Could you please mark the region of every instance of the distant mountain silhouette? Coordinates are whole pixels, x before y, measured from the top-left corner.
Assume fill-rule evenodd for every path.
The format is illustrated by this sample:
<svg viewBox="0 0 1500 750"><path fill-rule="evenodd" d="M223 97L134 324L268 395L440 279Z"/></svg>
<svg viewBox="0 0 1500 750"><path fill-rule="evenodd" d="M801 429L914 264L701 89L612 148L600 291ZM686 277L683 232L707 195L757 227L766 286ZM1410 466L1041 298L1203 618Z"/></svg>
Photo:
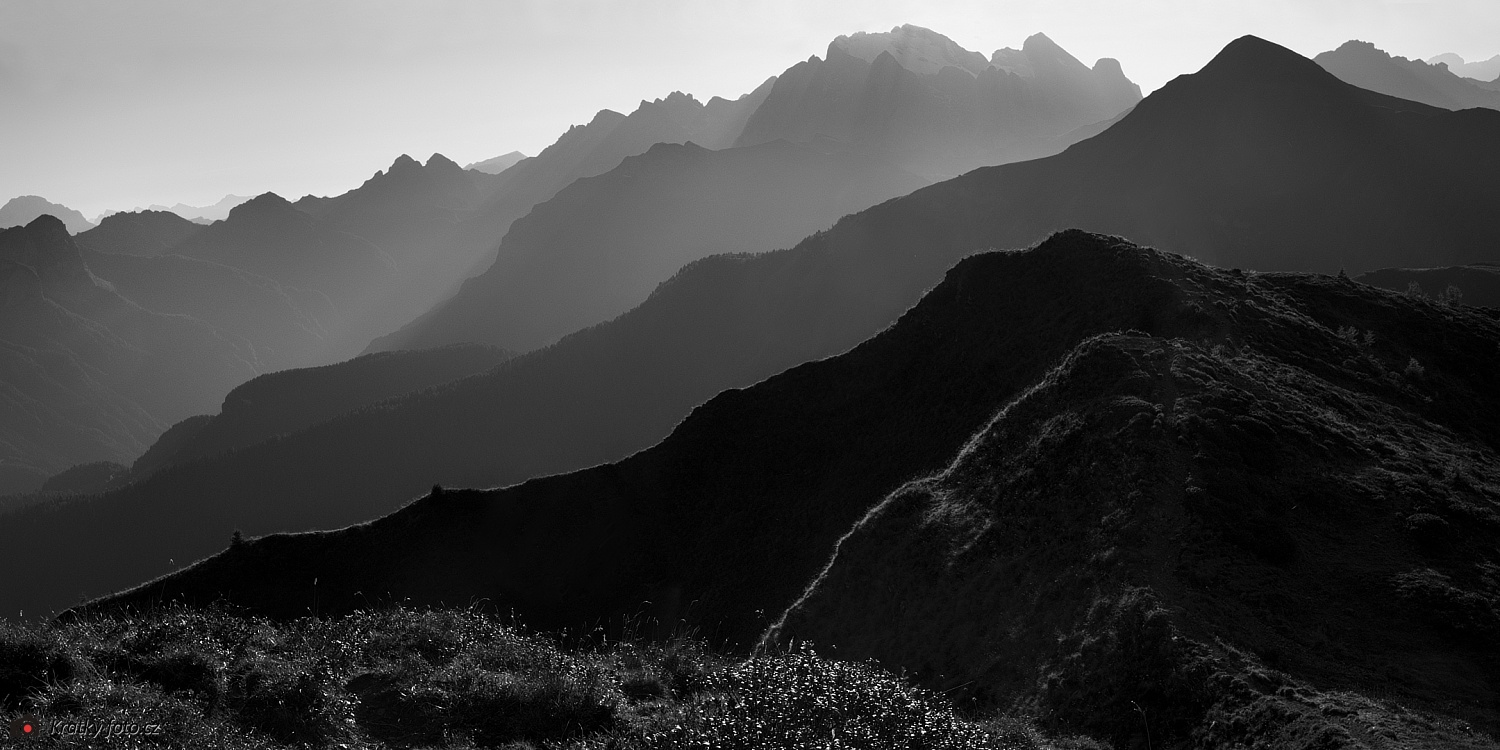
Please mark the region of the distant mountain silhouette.
<svg viewBox="0 0 1500 750"><path fill-rule="evenodd" d="M76 464L107 460L124 463L134 459L169 423L211 409L232 386L257 374L250 345L193 317L152 313L126 298L91 273L63 223L50 215L0 233L0 355L0 393L0 462L53 474Z"/></svg>
<svg viewBox="0 0 1500 750"><path fill-rule="evenodd" d="M336 364L312 368L284 370L257 377L229 392L218 415L193 417L178 424L132 465L129 480L139 480L165 467L224 452L244 448L281 435L288 434L393 397L426 389L487 370L512 356L504 350L476 345L457 345L424 351L371 354Z"/></svg>
<svg viewBox="0 0 1500 750"><path fill-rule="evenodd" d="M611 319L643 301L654 287L686 263L713 253L763 251L789 246L810 233L830 226L840 217L923 186L926 181L878 162L849 155L831 155L779 141L761 146L712 151L693 144L659 144L598 177L580 179L512 225L490 270L464 284L458 295L396 333L372 343L372 350L428 347L471 340L523 351L545 345L572 331Z"/></svg>
<svg viewBox="0 0 1500 750"><path fill-rule="evenodd" d="M1310 61L1273 44L1248 36L1233 43L1199 73L1178 78L1144 100L1115 126L1055 157L979 170L852 215L786 251L708 257L686 266L632 311L467 380L334 420L229 454L196 461L49 518L32 538L58 540L45 549L20 546L18 535L0 526L0 566L25 572L28 581L0 591L0 609L41 611L70 603L58 591L101 593L170 571L166 558L195 559L216 550L246 508L272 523L241 528L254 535L285 528L336 528L387 512L438 482L446 486L497 486L613 461L658 442L696 405L725 389L745 387L798 364L841 353L885 328L939 281L951 264L979 249L1024 246L1066 224L1136 231L1162 246L1226 266L1337 271L1464 262L1498 244L1500 218L1487 208L1496 203L1500 115L1482 109L1452 113L1345 85ZM107 506L140 520L144 534L125 544L94 511Z"/></svg>
<svg viewBox="0 0 1500 750"><path fill-rule="evenodd" d="M1426 59L1427 63L1434 65L1441 63L1447 66L1450 71L1456 75L1484 82L1500 79L1500 54L1483 61L1467 62L1460 56L1454 53L1445 53Z"/></svg>
<svg viewBox="0 0 1500 750"><path fill-rule="evenodd" d="M1001 49L988 59L979 53L965 50L943 35L908 24L886 33L840 36L830 44L825 59L813 57L780 75L763 103L750 118L736 144L752 145L780 138L798 142L832 141L846 148L884 158L909 171L929 177L948 177L979 167L1053 154L1070 144L1060 137L1086 125L1110 119L1141 100L1140 88L1126 79L1116 60L1101 59L1092 70L1040 33L1027 39L1022 50Z"/></svg>
<svg viewBox="0 0 1500 750"><path fill-rule="evenodd" d="M1421 296L1437 299L1454 286L1461 294L1459 302L1466 305L1500 308L1500 265L1488 263L1467 266L1432 268L1380 269L1361 274L1355 278L1360 282L1400 292L1416 291ZM1412 284L1416 284L1416 289L1412 289Z"/></svg>
<svg viewBox="0 0 1500 750"><path fill-rule="evenodd" d="M327 295L320 292L283 285L270 278L214 262L172 254L146 258L84 249L81 254L90 270L125 297L154 312L192 316L249 343L249 355L258 371L266 372L333 361L340 351L333 334L341 315Z"/></svg>
<svg viewBox="0 0 1500 750"><path fill-rule="evenodd" d="M339 316L330 331L336 356L357 351L366 331L378 330L385 321L364 317L377 304L378 290L395 279L398 264L390 254L363 237L342 230L333 222L305 212L274 193L263 194L234 208L227 219L203 228L172 248L174 254L205 260L267 277L284 286L319 291L328 297Z"/></svg>
<svg viewBox="0 0 1500 750"><path fill-rule="evenodd" d="M75 234L92 228L94 224L88 221L80 212L59 204L52 203L39 196L28 195L12 198L0 207L0 229L26 225L43 215L51 215L60 219L67 228L68 232Z"/></svg>
<svg viewBox="0 0 1500 750"><path fill-rule="evenodd" d="M145 209L137 208L135 212L148 211L164 211L174 213L195 223L206 224L219 220L226 219L233 208L249 200L253 197L230 194L210 206L195 206L179 203L169 206L158 204L153 204Z"/></svg>
<svg viewBox="0 0 1500 750"><path fill-rule="evenodd" d="M1337 278L1222 271L1113 238L1073 231L1056 235L1031 251L988 253L965 259L894 326L845 354L804 365L701 405L659 445L618 462L489 492L436 491L386 518L342 530L256 539L95 606L225 600L277 618L303 616L316 577L319 613L332 614L392 600L435 605L486 601L540 629L615 621L636 613L685 621L710 637L748 645L769 625L771 642L805 637L849 660L873 657L931 686L994 704L1029 698L1048 719L1130 746L1142 725L1131 700L1144 707L1158 741L1210 735L1222 746L1307 727L1296 698L1381 684L1406 706L1454 713L1488 731L1500 725L1493 639L1500 635L1500 591L1488 577L1500 480L1500 318L1471 308L1445 307ZM1251 728L1232 715L1262 716Z"/></svg>
<svg viewBox="0 0 1500 750"><path fill-rule="evenodd" d="M1460 76L1441 66L1389 55L1368 42L1350 41L1333 51L1320 54L1314 60L1341 79L1356 86L1385 94L1454 110L1475 107L1500 108L1500 91L1489 90L1477 82Z"/></svg>
<svg viewBox="0 0 1500 750"><path fill-rule="evenodd" d="M169 211L145 210L147 211L114 213L102 218L98 226L78 234L76 240L80 246L101 252L141 256L153 256L162 255L200 230L202 226Z"/></svg>
<svg viewBox="0 0 1500 750"><path fill-rule="evenodd" d="M474 170L491 174L499 174L517 163L530 157L518 151L513 151L508 153L482 161L469 164L463 167L467 170Z"/></svg>

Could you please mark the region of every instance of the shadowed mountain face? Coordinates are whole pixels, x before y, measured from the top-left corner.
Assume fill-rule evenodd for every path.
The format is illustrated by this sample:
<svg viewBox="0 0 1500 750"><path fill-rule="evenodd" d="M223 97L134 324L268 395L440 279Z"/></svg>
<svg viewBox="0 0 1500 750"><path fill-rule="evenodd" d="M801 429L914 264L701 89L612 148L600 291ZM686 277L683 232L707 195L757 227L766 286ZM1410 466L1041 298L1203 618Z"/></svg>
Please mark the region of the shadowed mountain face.
<svg viewBox="0 0 1500 750"><path fill-rule="evenodd" d="M1450 293L1450 287L1459 293L1454 301L1467 305L1500 308L1500 265L1486 263L1473 265L1443 268L1381 269L1357 276L1360 282L1396 291L1411 293L1415 296L1438 298Z"/></svg>
<svg viewBox="0 0 1500 750"><path fill-rule="evenodd" d="M0 231L0 356L5 364L0 369L0 463L45 470L49 475L78 463L106 460L125 462L132 460L168 425L191 414L211 410L230 387L256 374L253 351L244 341L190 317L153 313L120 296L113 287L91 274L62 222L46 215L25 226Z"/></svg>
<svg viewBox="0 0 1500 750"><path fill-rule="evenodd" d="M227 219L204 228L173 248L173 253L247 271L273 280L285 286L314 291L325 294L339 316L332 333L336 343L335 353L357 351L357 342L364 337L364 331L378 328L380 324L365 320L364 315L375 302L376 290L393 281L398 267L391 255L366 239L338 228L334 223L306 213L275 194L267 193L234 208Z"/></svg>
<svg viewBox="0 0 1500 750"><path fill-rule="evenodd" d="M137 481L168 466L184 464L199 458L250 446L278 436L289 434L399 395L416 392L488 370L511 356L507 351L478 345L459 345L418 352L398 352L367 355L337 364L313 368L285 370L260 376L232 390L225 398L221 411L215 416L196 416L177 424L132 466L130 480Z"/></svg>
<svg viewBox="0 0 1500 750"><path fill-rule="evenodd" d="M258 539L96 606L220 598L281 618L304 614L315 577L320 612L333 613L388 599L435 605L485 599L545 629L646 612L746 646L784 609L768 638L811 638L845 658L875 657L934 686L995 703L1027 697L1052 721L1129 744L1140 727L1129 700L1145 705L1159 740L1203 733L1229 744L1250 731L1277 733L1344 725L1342 716L1297 707L1324 691L1391 683L1407 705L1455 713L1485 728L1497 727L1494 638L1500 636L1494 535L1500 528L1500 317L1480 309L1439 305L1336 278L1225 272L1109 237L1066 231L1030 251L983 254L966 259L891 328L847 353L792 369L747 389L726 391L697 409L659 445L616 463L487 492L436 492L384 519L339 531ZM1286 673L1268 679L1262 660Z"/></svg>
<svg viewBox="0 0 1500 750"><path fill-rule="evenodd" d="M1451 113L1354 89L1299 55L1251 37L1235 42L1199 74L1178 78L1104 133L1050 159L981 170L856 214L789 250L750 256L715 256L691 263L632 311L471 379L226 455L198 461L99 499L138 520L141 535L126 545L81 504L75 516L49 515L59 531L20 538L0 527L0 564L28 574L6 592L0 610L42 611L70 603L57 590L101 594L171 570L165 558L195 559L217 550L240 508L256 508L285 525L242 526L252 535L284 528L331 528L373 518L432 486L496 486L616 460L658 442L696 405L727 388L744 387L803 362L843 352L889 325L961 258L979 248L1022 246L1072 217L1095 224L1131 226L1202 258L1262 267L1391 267L1420 252L1434 260L1496 243L1454 239L1493 237L1500 220L1478 206L1496 199L1483 144L1499 143L1485 110ZM1429 131L1451 135L1449 144L1423 147L1436 156L1466 147L1469 159L1457 165L1449 154L1438 168L1397 157L1403 138ZM1440 174L1459 181L1462 192L1439 196L1446 203L1475 196L1471 212L1440 210L1403 186ZM1340 165L1371 163L1391 168L1394 196ZM19 538L58 539L47 548L12 553ZM202 521L204 496L217 497L222 520ZM1402 210L1385 201L1358 201L1399 196Z"/></svg>
<svg viewBox="0 0 1500 750"><path fill-rule="evenodd" d="M831 141L845 148L886 159L908 171L930 177L948 177L979 167L1056 153L1071 142L1061 138L1075 129L1114 117L1140 100L1140 88L1125 78L1116 60L1102 59L1091 70L1040 33L1027 39L1022 50L1000 49L990 58L963 49L942 35L916 26L902 26L883 34L859 34L835 39L823 60L814 57L787 70L776 81L764 103L748 121L736 145L752 145L778 139L800 142Z"/></svg>
<svg viewBox="0 0 1500 750"><path fill-rule="evenodd" d="M38 196L29 195L12 198L0 207L0 229L26 225L43 215L49 215L59 218L67 228L69 233L79 233L94 227L80 212L59 204L52 203Z"/></svg>
<svg viewBox="0 0 1500 750"><path fill-rule="evenodd" d="M1350 84L1381 93L1453 110L1475 107L1500 108L1500 91L1493 91L1473 80L1459 76L1442 66L1389 55L1368 42L1350 41L1333 51L1323 53L1314 58L1317 63Z"/></svg>
<svg viewBox="0 0 1500 750"><path fill-rule="evenodd" d="M631 157L603 176L579 180L514 224L501 245L497 262L484 274L465 283L458 295L397 333L374 342L372 349L418 348L468 341L486 342L516 350L529 350L552 342L570 332L613 318L644 300L653 288L683 265L712 253L765 251L791 245L812 232L831 226L839 217L923 186L926 181L885 165L849 155L830 155L780 141L755 147L712 151L693 145L659 144L643 155Z"/></svg>
<svg viewBox="0 0 1500 750"><path fill-rule="evenodd" d="M214 262L177 255L146 257L122 255L85 249L81 252L88 269L126 298L156 313L193 316L249 343L251 358L259 371L272 371L332 360L337 350L332 333L340 315L327 295L314 291L285 286L267 277Z"/></svg>
<svg viewBox="0 0 1500 750"><path fill-rule="evenodd" d="M202 229L203 227L172 212L147 210L138 212L116 213L102 218L98 226L78 234L75 239L81 247L101 252L139 256L158 256L169 252L174 247Z"/></svg>

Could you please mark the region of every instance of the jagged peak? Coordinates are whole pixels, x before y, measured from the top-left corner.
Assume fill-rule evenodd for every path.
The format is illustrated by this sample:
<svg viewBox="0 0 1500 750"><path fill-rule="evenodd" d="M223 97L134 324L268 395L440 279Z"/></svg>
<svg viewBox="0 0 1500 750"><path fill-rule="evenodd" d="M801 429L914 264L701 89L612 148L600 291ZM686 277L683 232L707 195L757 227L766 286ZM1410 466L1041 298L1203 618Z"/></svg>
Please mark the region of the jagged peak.
<svg viewBox="0 0 1500 750"><path fill-rule="evenodd" d="M398 170L409 169L420 169L422 164L407 154L403 153L395 159L390 167L388 168L387 173L394 173Z"/></svg>
<svg viewBox="0 0 1500 750"><path fill-rule="evenodd" d="M980 53L967 50L946 36L926 28L909 24L893 27L890 32L860 32L835 38L829 45L829 55L839 52L873 63L884 53L889 53L902 67L920 74L934 74L947 67L955 67L977 75L989 67L989 61Z"/></svg>

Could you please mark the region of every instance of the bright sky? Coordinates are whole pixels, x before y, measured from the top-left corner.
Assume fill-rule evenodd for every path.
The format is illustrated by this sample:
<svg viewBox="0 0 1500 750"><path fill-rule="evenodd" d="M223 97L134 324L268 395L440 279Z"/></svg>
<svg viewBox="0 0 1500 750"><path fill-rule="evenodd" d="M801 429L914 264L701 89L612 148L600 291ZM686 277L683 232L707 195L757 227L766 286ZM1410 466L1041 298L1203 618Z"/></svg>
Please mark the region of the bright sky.
<svg viewBox="0 0 1500 750"><path fill-rule="evenodd" d="M1088 64L1103 56L1119 58L1126 74L1149 92L1177 75L1197 70L1227 42L1249 32L1311 56L1357 37L1395 55L1425 58L1449 50L1474 61L1500 53L1500 0L555 0L0 0L0 199L34 193L94 215L155 203L209 204L228 193L332 194L351 189L403 152L423 159L437 151L463 164L518 149L532 155L603 107L628 112L641 100L682 90L700 97L737 96L801 59L823 54L832 37L857 31L884 31L903 22L926 26L986 55L1040 30Z"/></svg>

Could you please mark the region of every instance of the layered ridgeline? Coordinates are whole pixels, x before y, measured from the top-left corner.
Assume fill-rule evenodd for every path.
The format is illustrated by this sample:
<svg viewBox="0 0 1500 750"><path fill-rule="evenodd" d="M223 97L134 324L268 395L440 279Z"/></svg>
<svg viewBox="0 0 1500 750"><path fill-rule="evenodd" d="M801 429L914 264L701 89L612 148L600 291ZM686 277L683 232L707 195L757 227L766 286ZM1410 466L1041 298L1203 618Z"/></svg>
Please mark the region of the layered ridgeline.
<svg viewBox="0 0 1500 750"><path fill-rule="evenodd" d="M1500 315L1434 303L1333 277L1226 272L1114 238L1069 231L1030 249L967 258L892 327L853 350L720 395L698 408L657 446L612 464L487 492L437 490L389 517L343 530L251 539L181 572L92 605L97 608L224 600L275 617L339 613L390 600L436 605L486 601L536 627L573 627L640 614L684 622L731 644L808 638L844 659L874 658L927 684L989 704L1028 700L1050 722L1131 745L1143 727L1132 701L1144 710L1155 742L1315 738L1333 748L1382 724L1399 744L1432 736L1464 740L1464 723L1500 729L1496 654L1500 518ZM1360 690L1460 719L1431 720L1358 696Z"/></svg>
<svg viewBox="0 0 1500 750"><path fill-rule="evenodd" d="M1125 77L1117 60L1102 58L1090 69L1041 33L1027 38L1020 50L1004 48L988 56L964 49L945 36L924 28L904 24L886 33L862 33L835 38L823 59L813 57L781 74L736 141L736 145L752 145L778 139L805 142L828 141L859 152L879 156L908 171L934 178L946 178L980 167L1053 154L1070 144L1069 132L1115 117L1141 99L1141 89Z"/></svg>
<svg viewBox="0 0 1500 750"><path fill-rule="evenodd" d="M284 370L259 376L229 392L218 414L193 416L176 424L130 467L128 481L138 481L168 466L184 464L200 458L243 448L297 431L401 395L420 391L489 370L513 355L498 348L468 344L424 350L371 354L323 367Z"/></svg>
<svg viewBox="0 0 1500 750"><path fill-rule="evenodd" d="M530 157L518 151L513 151L505 154L465 165L464 170L474 170L490 174L498 174L520 162Z"/></svg>
<svg viewBox="0 0 1500 750"><path fill-rule="evenodd" d="M1459 55L1452 53L1445 53L1427 59L1427 63L1434 65L1441 64L1447 66L1450 71L1457 75L1482 82L1489 82L1500 80L1500 55L1495 55L1486 60L1469 62Z"/></svg>
<svg viewBox="0 0 1500 750"><path fill-rule="evenodd" d="M522 237L507 237L484 276L413 324L374 343L373 350L423 347L461 341L483 341L506 347L530 348L625 310L682 263L716 252L759 251L784 246L846 214L917 186L894 172L945 177L982 166L1054 153L1083 134L1076 129L1113 118L1140 99L1140 92L1109 59L1090 70L1041 35L1028 39L1023 51L1001 50L990 61L927 29L905 26L887 34L859 34L834 40L825 61L812 57L733 102L716 98L705 104L681 93L643 104L629 117L605 110L587 125L572 129L550 148L502 173L496 195L474 227L501 237L512 220L557 195ZM691 165L670 154L645 154L646 163L621 163L655 144L688 142L712 151L734 145L761 149L719 157L701 153ZM565 198L560 191L577 179L613 170L608 185L640 181L647 195L584 187ZM696 188L677 202L656 199L678 188L650 182L678 169L673 179ZM707 231L706 213L729 225L759 228L754 234ZM609 276L593 258L633 271ZM801 144L819 153L796 152L776 141ZM538 238L549 235L559 244L541 249ZM575 269L579 282L573 285L563 269ZM580 308L597 296L604 304Z"/></svg>
<svg viewBox="0 0 1500 750"><path fill-rule="evenodd" d="M153 312L120 295L112 285L92 274L62 221L45 215L26 225L0 231L0 355L0 463L15 480L26 474L35 481L15 481L0 494L35 489L45 477L79 463L134 460L168 425L190 415L213 410L227 390L258 373L254 350L248 342L195 318Z"/></svg>
<svg viewBox="0 0 1500 750"><path fill-rule="evenodd" d="M1496 202L1500 112L1440 110L1355 89L1289 50L1248 36L1230 45L1198 74L1179 78L1149 97L1114 127L1058 156L974 172L851 216L789 250L750 256L713 256L688 265L634 310L476 377L227 454L195 461L122 490L0 526L0 565L26 573L0 593L0 611L46 611L171 571L171 560L194 560L218 549L241 517L281 520L242 528L246 534L347 525L387 513L434 484L493 487L615 460L658 442L696 405L727 388L744 387L790 367L847 350L890 324L961 257L982 248L1023 246L1067 223L1133 229L1168 247L1225 265L1349 269L1429 265L1497 246L1500 218L1485 208ZM113 529L125 517L140 534L127 542Z"/></svg>
<svg viewBox="0 0 1500 750"><path fill-rule="evenodd" d="M39 196L29 195L12 198L0 207L0 229L26 225L45 214L59 218L71 233L83 232L95 226L79 212L62 205L50 202Z"/></svg>
<svg viewBox="0 0 1500 750"><path fill-rule="evenodd" d="M830 154L782 141L716 152L694 144L659 144L600 176L578 180L513 224L499 248L499 258L485 273L465 283L457 295L394 334L373 342L372 349L385 350L477 341L521 351L539 348L575 331L613 318L643 301L654 287L687 263L713 253L757 252L790 246L809 234L829 227L840 217L921 187L927 181L876 160L847 153Z"/></svg>
<svg viewBox="0 0 1500 750"><path fill-rule="evenodd" d="M1455 74L1448 66L1392 56L1367 42L1349 41L1335 50L1318 54L1315 61L1341 79L1356 86L1385 94L1454 110L1475 107L1500 108L1500 92L1487 87L1481 82Z"/></svg>
<svg viewBox="0 0 1500 750"><path fill-rule="evenodd" d="M75 239L80 246L102 252L126 255L152 257L170 253L175 246L200 231L203 227L173 212L160 210L144 210L140 211L112 213L101 218L98 226L76 235Z"/></svg>

